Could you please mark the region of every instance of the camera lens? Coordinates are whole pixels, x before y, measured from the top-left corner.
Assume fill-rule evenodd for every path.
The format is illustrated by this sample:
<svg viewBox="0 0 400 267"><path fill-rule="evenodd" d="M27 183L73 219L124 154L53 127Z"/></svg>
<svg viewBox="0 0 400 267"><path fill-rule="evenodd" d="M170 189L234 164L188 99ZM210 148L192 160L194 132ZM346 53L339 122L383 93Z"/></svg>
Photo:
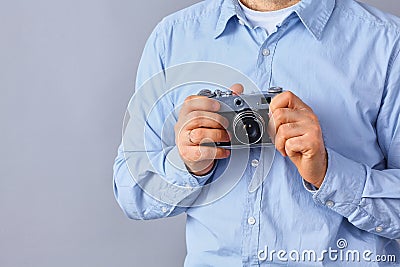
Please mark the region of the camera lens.
<svg viewBox="0 0 400 267"><path fill-rule="evenodd" d="M261 133L259 126L257 122L251 119L245 119L243 122L244 126L244 130L246 131L247 136L248 136L251 143L254 142L260 137Z"/></svg>
<svg viewBox="0 0 400 267"><path fill-rule="evenodd" d="M234 135L239 142L243 144L247 144L249 145L258 143L261 139L263 135L264 131L264 121L260 114L250 110L249 110L238 113L233 122Z"/></svg>

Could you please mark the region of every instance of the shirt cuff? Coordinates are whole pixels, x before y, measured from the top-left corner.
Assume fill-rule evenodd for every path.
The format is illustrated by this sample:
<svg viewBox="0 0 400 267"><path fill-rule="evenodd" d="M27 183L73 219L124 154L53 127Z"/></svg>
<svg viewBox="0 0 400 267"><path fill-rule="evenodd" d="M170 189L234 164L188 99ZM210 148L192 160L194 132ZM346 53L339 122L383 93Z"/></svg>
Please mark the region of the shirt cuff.
<svg viewBox="0 0 400 267"><path fill-rule="evenodd" d="M201 176L195 175L191 173L191 175L195 178L199 180L197 181L204 181L206 182L214 173L218 164L218 160L215 160L215 162L213 168L205 175Z"/></svg>
<svg viewBox="0 0 400 267"><path fill-rule="evenodd" d="M313 198L316 203L323 205L329 208L347 218L359 207L361 200L367 177L367 170L364 165L347 158L332 150L327 147L328 157L328 169L324 180L320 188L314 193Z"/></svg>
<svg viewBox="0 0 400 267"><path fill-rule="evenodd" d="M214 165L213 169L206 175L202 176L197 176L189 172L185 164L180 156L179 151L177 146L174 146L169 152L166 157L166 168L167 176L170 171L173 172L178 172L178 175L187 179L189 183L185 186L195 187L199 187L205 185L209 178L214 174L217 164L218 163L214 164ZM183 187L186 184L182 184Z"/></svg>

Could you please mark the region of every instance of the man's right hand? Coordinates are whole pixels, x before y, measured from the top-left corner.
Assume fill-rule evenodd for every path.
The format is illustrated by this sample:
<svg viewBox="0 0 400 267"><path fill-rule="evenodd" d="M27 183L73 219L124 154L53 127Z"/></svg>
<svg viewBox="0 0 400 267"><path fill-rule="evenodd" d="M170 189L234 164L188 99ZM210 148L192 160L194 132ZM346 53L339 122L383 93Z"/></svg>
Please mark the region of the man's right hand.
<svg viewBox="0 0 400 267"><path fill-rule="evenodd" d="M229 123L226 118L216 113L220 109L220 105L218 101L204 96L190 96L186 98L179 114L178 121L175 126L175 137L177 146L181 157L190 172L198 176L203 176L212 170L216 159L221 159L229 157L230 151L225 149L213 146L201 146L202 143L227 142L230 140L229 135L226 130ZM241 94L243 91L243 85L235 84L230 89L236 94Z"/></svg>

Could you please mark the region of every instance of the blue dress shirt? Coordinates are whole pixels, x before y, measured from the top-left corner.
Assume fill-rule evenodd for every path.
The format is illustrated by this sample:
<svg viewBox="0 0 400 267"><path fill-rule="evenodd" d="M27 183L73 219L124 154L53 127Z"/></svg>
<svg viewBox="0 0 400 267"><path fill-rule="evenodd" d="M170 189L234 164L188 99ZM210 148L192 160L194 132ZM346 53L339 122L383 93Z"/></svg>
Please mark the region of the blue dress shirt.
<svg viewBox="0 0 400 267"><path fill-rule="evenodd" d="M145 220L173 216L185 212L187 216L187 255L184 266L391 266L400 264L400 248L395 239L400 239L400 117L400 20L371 7L351 0L302 0L291 15L279 26L276 32L268 36L263 29L252 26L245 18L237 0L207 0L165 18L156 28L146 44L137 77L136 92L128 107L129 118L114 168L114 190L117 201L128 217ZM293 92L312 108L320 121L328 154L328 169L322 186L317 190L304 182L293 163L270 148L252 148L244 151L233 151L230 158L218 161L212 173L205 177L192 176L185 168L175 145L173 126L176 122L180 105L187 96L197 93L204 85L183 82L174 87L174 79L184 80L200 74L210 63L215 63L216 73L223 81L218 84L226 88L237 82L245 84L245 94L273 86L280 86ZM165 90L166 96L155 105L154 100L160 98L159 90ZM235 80L235 74L225 77L225 70L240 73ZM187 73L179 67L192 62L198 62L188 66ZM167 69L176 67L175 75L169 75ZM250 187L257 180L260 186Z"/></svg>

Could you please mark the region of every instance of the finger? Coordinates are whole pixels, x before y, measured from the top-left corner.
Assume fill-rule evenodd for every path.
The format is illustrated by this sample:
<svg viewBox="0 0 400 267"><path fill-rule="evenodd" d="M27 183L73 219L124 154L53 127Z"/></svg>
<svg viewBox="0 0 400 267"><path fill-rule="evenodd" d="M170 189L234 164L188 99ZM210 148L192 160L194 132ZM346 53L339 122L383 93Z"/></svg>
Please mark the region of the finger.
<svg viewBox="0 0 400 267"><path fill-rule="evenodd" d="M270 106L270 112L274 113L273 112L278 109L281 108L300 109L311 110L311 108L307 105L298 97L293 93L289 91L287 91L280 94L279 94L272 99Z"/></svg>
<svg viewBox="0 0 400 267"><path fill-rule="evenodd" d="M307 151L311 149L310 144L306 139L305 135L301 136L299 136L288 139L285 144L285 151L287 155L291 158L301 155L305 154Z"/></svg>
<svg viewBox="0 0 400 267"><path fill-rule="evenodd" d="M274 141L276 149L284 156L287 156L286 149L286 141L292 138L301 136L305 134L307 130L306 126L304 123L298 122L296 123L287 123L283 124L279 127L275 137L275 141Z"/></svg>
<svg viewBox="0 0 400 267"><path fill-rule="evenodd" d="M208 143L213 142L229 142L230 140L229 134L228 134L226 130L216 129L202 128L198 128L190 131L189 135L191 143L196 144Z"/></svg>
<svg viewBox="0 0 400 267"><path fill-rule="evenodd" d="M310 123L314 123L317 119L315 115L309 111L303 110L296 110L288 108L280 108L275 110L272 114L270 118L269 125L270 130L273 135L275 134L280 126L287 123L293 123L297 122L306 121Z"/></svg>
<svg viewBox="0 0 400 267"><path fill-rule="evenodd" d="M199 176L203 176L211 171L213 167L215 164L215 159L209 159L211 160L207 160L199 162L194 163L195 166L190 166L193 165L188 162L185 163L185 164L187 168L191 173L196 175Z"/></svg>
<svg viewBox="0 0 400 267"><path fill-rule="evenodd" d="M244 89L243 85L241 84L235 84L231 86L230 90L234 92L233 93L236 95L239 95L243 93Z"/></svg>
<svg viewBox="0 0 400 267"><path fill-rule="evenodd" d="M230 151L229 150L217 147L201 146L186 146L181 149L181 154L184 159L188 161L193 163L208 160L219 159L223 159L229 157L230 153Z"/></svg>
<svg viewBox="0 0 400 267"><path fill-rule="evenodd" d="M180 111L180 116L184 116L189 113L193 111L203 111L216 112L220 109L220 105L218 101L204 96L199 96L193 95L195 96L190 96L186 98L184 102Z"/></svg>
<svg viewBox="0 0 400 267"><path fill-rule="evenodd" d="M229 121L224 117L216 113L211 112L199 111L194 111L190 113L184 118L185 122L183 125L182 129L187 130L192 130L198 128L208 128L221 129L225 129L229 126Z"/></svg>

